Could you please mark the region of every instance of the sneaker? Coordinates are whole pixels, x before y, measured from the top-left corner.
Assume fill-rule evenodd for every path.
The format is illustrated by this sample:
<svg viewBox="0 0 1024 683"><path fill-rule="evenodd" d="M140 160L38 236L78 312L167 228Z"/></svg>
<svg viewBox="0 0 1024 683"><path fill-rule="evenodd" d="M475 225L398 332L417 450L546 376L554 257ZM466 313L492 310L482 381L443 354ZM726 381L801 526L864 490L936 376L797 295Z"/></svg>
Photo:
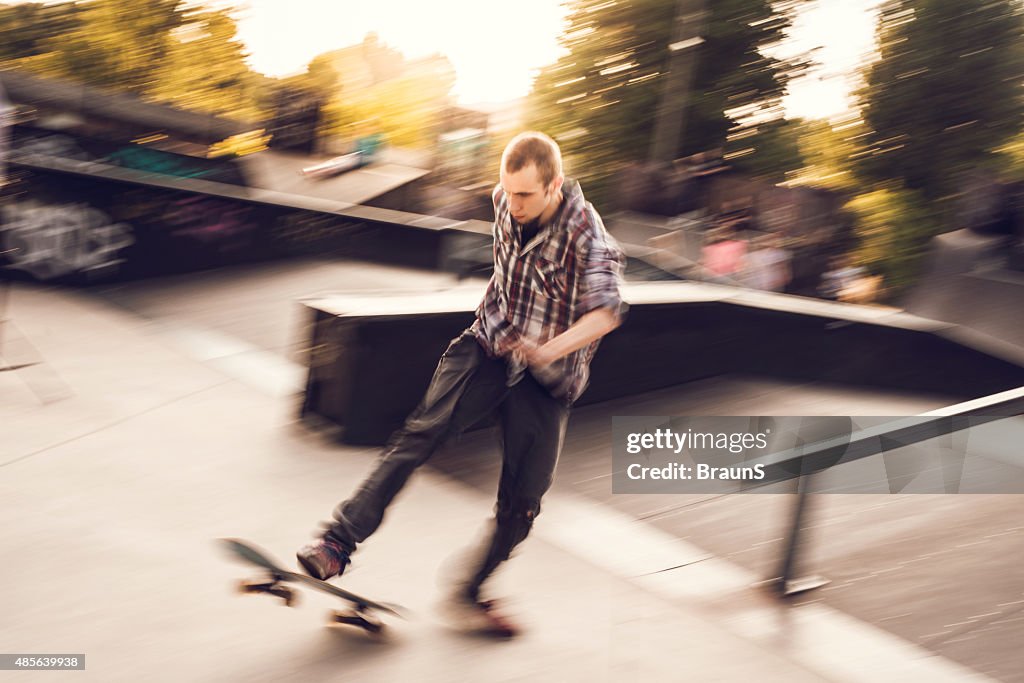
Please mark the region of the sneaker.
<svg viewBox="0 0 1024 683"><path fill-rule="evenodd" d="M504 638L511 638L521 634L521 629L502 612L497 602L492 600L485 601L479 600L475 601L463 596L447 598L438 605L438 611L442 618L452 627L465 632Z"/></svg>
<svg viewBox="0 0 1024 683"><path fill-rule="evenodd" d="M342 574L350 562L350 553L339 543L328 537L324 537L299 549L296 555L298 562L308 575L323 581Z"/></svg>

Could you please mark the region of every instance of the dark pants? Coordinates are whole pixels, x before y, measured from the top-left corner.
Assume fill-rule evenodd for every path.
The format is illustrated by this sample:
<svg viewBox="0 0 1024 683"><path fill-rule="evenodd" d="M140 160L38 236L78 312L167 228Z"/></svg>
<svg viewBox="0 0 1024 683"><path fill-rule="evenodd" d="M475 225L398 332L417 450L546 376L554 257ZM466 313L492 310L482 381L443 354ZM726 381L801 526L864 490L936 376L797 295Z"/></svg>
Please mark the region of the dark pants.
<svg viewBox="0 0 1024 683"><path fill-rule="evenodd" d="M483 418L493 415L500 425L503 463L491 536L463 584L468 596L476 598L481 584L527 535L540 509L541 499L551 484L564 436L570 410L527 374L514 387L507 386L505 361L487 356L471 332L467 332L453 340L441 358L424 398L402 427L392 435L372 474L364 481L353 497L338 506L328 533L351 551L378 528L386 509L416 468L425 463L447 438L466 430Z"/></svg>

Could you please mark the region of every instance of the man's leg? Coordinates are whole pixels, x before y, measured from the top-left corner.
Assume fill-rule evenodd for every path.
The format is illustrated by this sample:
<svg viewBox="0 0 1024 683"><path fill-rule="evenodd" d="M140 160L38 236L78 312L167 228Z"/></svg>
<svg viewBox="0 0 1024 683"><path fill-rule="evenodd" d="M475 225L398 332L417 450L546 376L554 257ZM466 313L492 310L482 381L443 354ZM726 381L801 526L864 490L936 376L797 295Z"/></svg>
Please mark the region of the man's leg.
<svg viewBox="0 0 1024 683"><path fill-rule="evenodd" d="M541 507L541 499L552 483L558 458L563 444L570 408L555 399L528 374L512 390L500 408L503 452L503 464L494 519L492 523L493 533L481 549L464 590L465 597L475 601L479 598L480 587L499 565L508 558L515 547L526 538Z"/></svg>
<svg viewBox="0 0 1024 683"><path fill-rule="evenodd" d="M454 341L442 356L424 398L402 427L392 435L379 460L376 468L352 497L338 506L334 514L335 521L326 534L350 552L378 528L387 507L415 469L427 461L447 437L464 430L494 410L508 391L506 385L506 367L504 361L487 357L472 334L466 332Z"/></svg>

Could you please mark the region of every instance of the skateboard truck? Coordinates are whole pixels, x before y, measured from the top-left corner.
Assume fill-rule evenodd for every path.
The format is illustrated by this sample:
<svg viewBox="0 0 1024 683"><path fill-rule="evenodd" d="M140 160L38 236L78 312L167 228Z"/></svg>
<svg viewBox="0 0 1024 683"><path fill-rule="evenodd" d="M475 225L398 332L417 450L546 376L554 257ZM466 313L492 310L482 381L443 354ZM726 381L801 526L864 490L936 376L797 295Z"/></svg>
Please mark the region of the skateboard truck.
<svg viewBox="0 0 1024 683"><path fill-rule="evenodd" d="M281 598L285 606L291 607L295 605L299 595L291 588L282 584L283 577L277 575L271 574L268 581L252 580L241 580L238 584L238 588L239 592L244 594L259 593L266 593Z"/></svg>
<svg viewBox="0 0 1024 683"><path fill-rule="evenodd" d="M352 611L334 611L331 616L332 622L347 625L360 627L369 633L376 635L382 634L385 625L380 621L370 618L366 606L357 604Z"/></svg>

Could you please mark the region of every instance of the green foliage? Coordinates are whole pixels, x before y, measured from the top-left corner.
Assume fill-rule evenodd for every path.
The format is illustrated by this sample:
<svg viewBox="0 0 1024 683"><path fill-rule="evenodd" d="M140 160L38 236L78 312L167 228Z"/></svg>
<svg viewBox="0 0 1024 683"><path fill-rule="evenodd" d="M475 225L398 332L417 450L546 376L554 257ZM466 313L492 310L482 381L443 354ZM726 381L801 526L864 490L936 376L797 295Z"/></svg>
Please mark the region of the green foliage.
<svg viewBox="0 0 1024 683"><path fill-rule="evenodd" d="M858 118L834 123L823 120L803 121L799 123L799 150L805 165L792 176L792 183L800 185L806 185L850 193L860 192L863 184L854 173L854 161L859 149L859 142L866 132L863 123Z"/></svg>
<svg viewBox="0 0 1024 683"><path fill-rule="evenodd" d="M889 293L897 295L914 283L930 239L941 230L958 227L957 195L969 170L993 167L1009 178L1024 176L1024 147L1020 135L1024 104L1024 62L1021 42L1022 6L1017 0L892 0L883 5L879 25L880 58L866 69L865 85L859 94L863 119L832 126L820 121L806 125L800 140L806 164L794 181L860 194L846 206L857 216L855 260L884 276Z"/></svg>
<svg viewBox="0 0 1024 683"><path fill-rule="evenodd" d="M994 168L1004 179L1014 182L1024 182L1024 129L1015 135L1011 140L996 150L996 156L993 164Z"/></svg>
<svg viewBox="0 0 1024 683"><path fill-rule="evenodd" d="M802 127L799 122L781 118L776 118L764 122L745 126L743 137L732 139L727 143L726 152L730 165L744 173L776 183L785 181L789 175L801 162L800 132Z"/></svg>
<svg viewBox="0 0 1024 683"><path fill-rule="evenodd" d="M855 232L859 245L854 254L855 262L884 277L885 285L890 298L902 294L916 279L919 274L925 245L940 231L940 223L932 206L917 192L895 186L889 186L859 195L847 204L846 208L856 215L857 221Z"/></svg>
<svg viewBox="0 0 1024 683"><path fill-rule="evenodd" d="M165 103L200 112L253 120L260 116L256 92L263 80L246 65L244 49L236 39L236 23L227 10L190 9L183 0L92 0L42 5L0 6L0 52L8 66L24 69L45 77L63 78L106 89L134 94L149 100Z"/></svg>
<svg viewBox="0 0 1024 683"><path fill-rule="evenodd" d="M540 73L529 101L528 126L549 132L563 143L563 152L577 160L576 172L589 188L604 186L624 164L648 159L656 114L668 68L676 3L666 0L576 0L572 3L568 29L561 40L570 53ZM788 80L802 65L766 57L760 49L780 41L795 2L772 3L762 0L719 0L707 3L707 16L697 52L691 92L676 157L721 147L743 169L778 179L800 164L792 129L781 123L781 98Z"/></svg>
<svg viewBox="0 0 1024 683"><path fill-rule="evenodd" d="M1024 107L1024 48L1021 43L1023 13L1018 0L892 0L882 8L879 32L881 58L869 69L861 100L864 117L870 131L859 167L864 176L877 181L897 179L932 201L954 191L963 172L986 162L993 150L1020 131Z"/></svg>
<svg viewBox="0 0 1024 683"><path fill-rule="evenodd" d="M183 17L179 8L180 0L92 0L77 6L75 25L65 32L50 35L42 39L43 52L25 65L44 75L57 76L144 96L157 80L157 72L171 45L171 31L181 25Z"/></svg>
<svg viewBox="0 0 1024 683"><path fill-rule="evenodd" d="M208 156L212 158L226 156L243 156L266 150L270 139L263 129L259 129L236 135L227 138L210 146Z"/></svg>
<svg viewBox="0 0 1024 683"><path fill-rule="evenodd" d="M13 5L0 5L0 62L11 65L17 60L25 60L45 54L49 51L48 42L55 36L70 34L79 24L79 7L70 1L58 4L48 5L33 3L25 3Z"/></svg>
<svg viewBox="0 0 1024 683"><path fill-rule="evenodd" d="M183 23L172 31L170 45L156 72L156 78L146 93L149 98L186 109L245 120L256 120L262 115L255 103L255 91L260 83L246 63L244 48L236 38L237 29L234 21L225 10L196 10L186 14Z"/></svg>

